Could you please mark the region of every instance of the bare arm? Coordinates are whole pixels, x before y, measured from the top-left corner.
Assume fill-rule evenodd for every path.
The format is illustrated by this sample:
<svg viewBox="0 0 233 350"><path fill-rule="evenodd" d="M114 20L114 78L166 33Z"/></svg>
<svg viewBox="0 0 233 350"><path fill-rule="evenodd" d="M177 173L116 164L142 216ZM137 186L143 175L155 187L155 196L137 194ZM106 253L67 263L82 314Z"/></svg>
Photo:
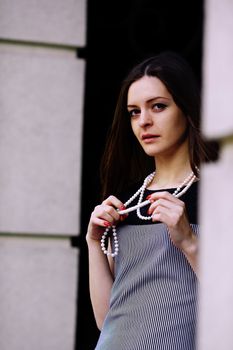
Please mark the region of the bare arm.
<svg viewBox="0 0 233 350"><path fill-rule="evenodd" d="M183 240L184 241L180 242L180 246L177 247L181 249L181 250L187 259L193 270L197 276L198 278L198 239L197 237L190 228L190 233L188 234L188 238Z"/></svg>
<svg viewBox="0 0 233 350"><path fill-rule="evenodd" d="M153 214L153 221L161 221L167 225L171 240L176 247L180 249L185 256L196 275L198 276L198 239L192 230L188 220L184 202L167 192L159 192L151 195L150 199L152 203L149 209L148 214Z"/></svg>
<svg viewBox="0 0 233 350"><path fill-rule="evenodd" d="M122 203L115 197L111 196L102 203L102 204L96 207L92 213L89 223L86 238L88 249L89 271L89 286L91 302L96 322L98 328L101 329L104 320L109 309L110 295L113 282L113 262L112 258L107 258L107 256L103 254L100 244L101 237L107 225L111 225L117 222L120 217L116 209L122 207Z"/></svg>
<svg viewBox="0 0 233 350"><path fill-rule="evenodd" d="M100 247L100 241L89 240L87 237L88 250L89 266L89 282L90 296L93 310L96 322L98 328L101 329L104 320L109 308L110 295L113 282L113 277L107 257L103 253Z"/></svg>

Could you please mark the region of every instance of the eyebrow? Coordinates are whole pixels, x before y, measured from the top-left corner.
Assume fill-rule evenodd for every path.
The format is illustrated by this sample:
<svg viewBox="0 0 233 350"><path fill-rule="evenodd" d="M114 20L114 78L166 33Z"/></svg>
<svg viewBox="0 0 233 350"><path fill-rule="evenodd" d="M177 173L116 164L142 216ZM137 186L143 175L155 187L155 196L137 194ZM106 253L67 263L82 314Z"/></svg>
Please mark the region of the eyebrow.
<svg viewBox="0 0 233 350"><path fill-rule="evenodd" d="M160 96L156 96L158 97L153 97L147 100L146 99L146 103L149 103L155 100L160 99L170 100L171 99L166 97ZM131 107L135 107L138 105L127 105L127 108Z"/></svg>

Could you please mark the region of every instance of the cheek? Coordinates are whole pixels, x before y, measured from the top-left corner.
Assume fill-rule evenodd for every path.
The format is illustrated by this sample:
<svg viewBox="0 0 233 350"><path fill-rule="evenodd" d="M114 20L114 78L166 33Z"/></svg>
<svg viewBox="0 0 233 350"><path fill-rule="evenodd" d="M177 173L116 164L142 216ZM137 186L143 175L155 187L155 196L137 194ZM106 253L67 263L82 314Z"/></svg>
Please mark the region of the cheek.
<svg viewBox="0 0 233 350"><path fill-rule="evenodd" d="M131 128L133 133L137 138L137 128L135 123L131 121Z"/></svg>
<svg viewBox="0 0 233 350"><path fill-rule="evenodd" d="M171 140L172 138L174 142L182 142L186 139L187 135L187 122L185 121L180 121L175 125L174 126L172 130L170 130Z"/></svg>
<svg viewBox="0 0 233 350"><path fill-rule="evenodd" d="M179 129L181 134L185 134L188 126L187 121L185 117L181 118L179 126L180 126Z"/></svg>
<svg viewBox="0 0 233 350"><path fill-rule="evenodd" d="M186 117L182 114L178 114L174 120L173 118L173 123L169 124L171 125L171 127L170 129L177 134L181 134L185 133L185 132L187 128L187 122Z"/></svg>
<svg viewBox="0 0 233 350"><path fill-rule="evenodd" d="M131 122L131 127L132 133L137 141L141 144L141 142L139 132L139 128L138 128L136 123Z"/></svg>

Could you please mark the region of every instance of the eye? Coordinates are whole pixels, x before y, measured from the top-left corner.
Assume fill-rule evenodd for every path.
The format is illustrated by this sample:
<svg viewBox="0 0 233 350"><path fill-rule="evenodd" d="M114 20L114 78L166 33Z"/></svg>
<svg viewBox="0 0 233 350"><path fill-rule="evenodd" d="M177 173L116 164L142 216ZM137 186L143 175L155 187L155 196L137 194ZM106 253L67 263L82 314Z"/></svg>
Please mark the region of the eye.
<svg viewBox="0 0 233 350"><path fill-rule="evenodd" d="M152 107L153 109L154 110L155 110L159 112L163 110L167 107L164 103L155 103L155 105L154 103Z"/></svg>
<svg viewBox="0 0 233 350"><path fill-rule="evenodd" d="M131 118L136 116L140 115L140 109L135 109L137 108L130 110L128 110L129 115Z"/></svg>

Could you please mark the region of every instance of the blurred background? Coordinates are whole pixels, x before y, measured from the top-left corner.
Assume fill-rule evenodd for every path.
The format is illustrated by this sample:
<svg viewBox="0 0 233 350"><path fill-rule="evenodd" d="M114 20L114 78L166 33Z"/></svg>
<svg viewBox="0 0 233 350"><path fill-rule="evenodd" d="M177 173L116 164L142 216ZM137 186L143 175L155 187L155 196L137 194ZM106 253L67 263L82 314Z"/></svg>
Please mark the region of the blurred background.
<svg viewBox="0 0 233 350"><path fill-rule="evenodd" d="M233 135L233 120L230 106L233 99L233 47L231 36L233 29L233 4L227 0L154 1L150 0L123 1L65 0L0 0L0 165L0 350L93 350L99 335L92 312L88 288L88 263L85 236L90 214L100 199L99 166L106 136L112 120L116 101L122 80L133 65L142 59L166 49L181 53L190 63L196 75L203 95L202 116L202 131L205 138L218 144L220 150L218 160L203 167L200 200L200 215L203 235L200 252L200 265L202 280L200 291L200 315L198 339L198 348L202 350L233 350L232 324L233 284L231 270L233 263L231 248L233 242L231 224L232 211Z"/></svg>

